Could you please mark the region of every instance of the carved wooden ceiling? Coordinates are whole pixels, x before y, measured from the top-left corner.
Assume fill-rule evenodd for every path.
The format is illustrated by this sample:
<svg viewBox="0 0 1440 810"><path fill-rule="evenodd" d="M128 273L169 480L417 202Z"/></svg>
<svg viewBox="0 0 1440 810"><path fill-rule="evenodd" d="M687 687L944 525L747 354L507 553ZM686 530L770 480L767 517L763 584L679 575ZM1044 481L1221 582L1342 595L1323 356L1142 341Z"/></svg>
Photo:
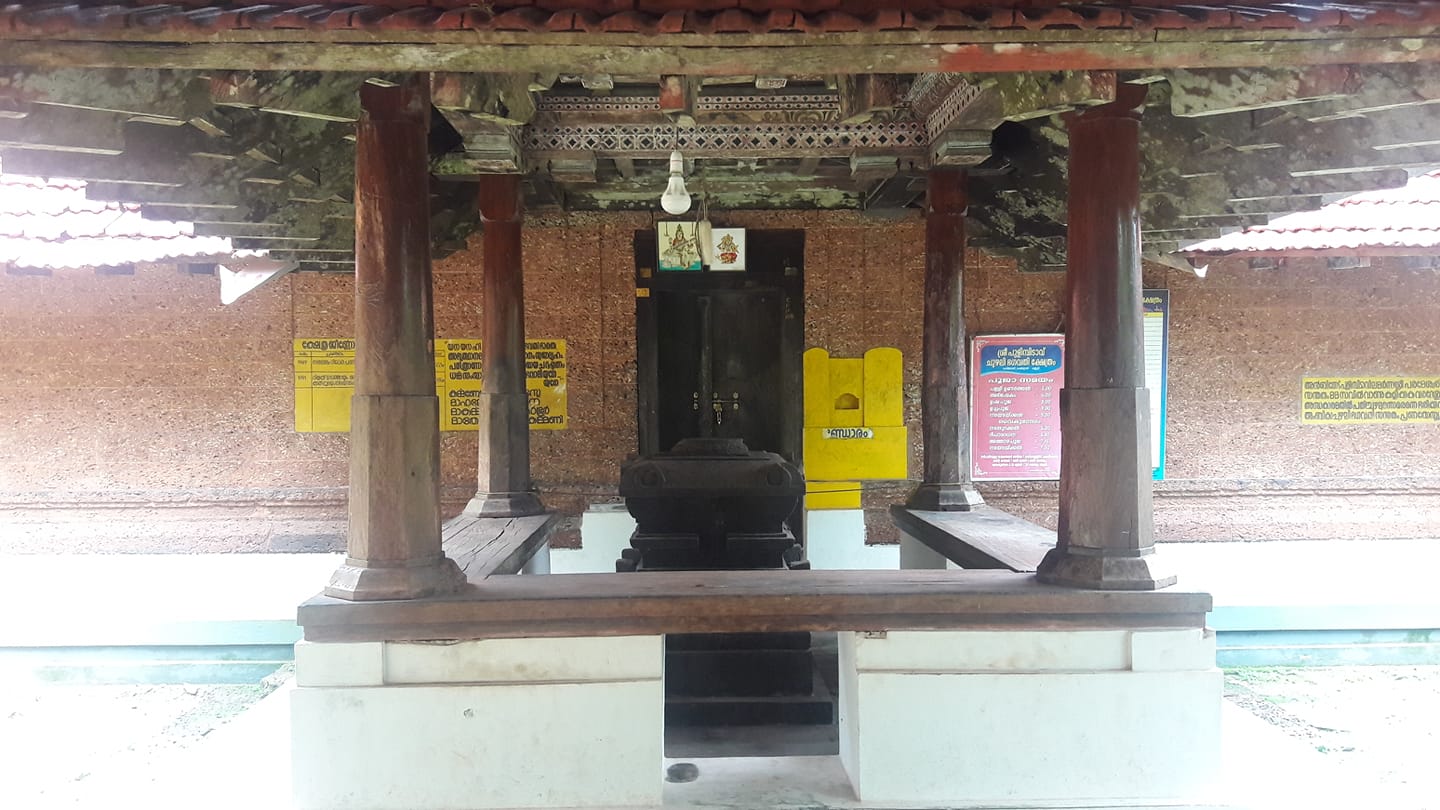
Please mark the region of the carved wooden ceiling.
<svg viewBox="0 0 1440 810"><path fill-rule="evenodd" d="M353 254L353 133L360 83L395 78L377 67L416 69L412 59L354 55L357 41L311 42L357 26L381 30L423 48L445 39L442 18L502 29L507 14L529 22L501 33L508 72L436 72L432 74L433 233L440 252L458 248L475 225L473 182L478 173L521 172L532 209L657 211L672 148L688 158L688 185L715 210L750 208L852 208L887 217L920 203L931 165L970 168L972 243L1019 256L1032 270L1064 265L1065 112L1112 99L1119 81L1150 86L1144 119L1143 236L1151 257L1285 213L1314 208L1337 194L1402 185L1411 171L1440 166L1440 65L1440 3L1028 3L1036 13L945 3L890 19L862 3L808 2L789 11L792 24L831 26L833 37L770 41L782 20L747 7L740 19L720 9L661 12L607 1L611 17L572 13L567 31L608 23L618 39L546 40L534 26L555 24L557 12L518 2L511 8L434 4L417 11L392 2L376 13L283 3L218 12L216 6L25 4L0 8L0 36L15 67L0 68L0 163L7 172L84 179L92 198L140 203L146 217L195 221L198 234L230 236L240 248L266 248L300 260L306 269L349 269ZM667 51L625 39L651 24L679 25L684 46ZM935 64L939 52L961 67L981 61L985 72L874 72L878 62L902 67ZM712 54L739 22L750 64ZM444 66L462 66L496 42L438 52ZM1082 56L1067 48L1099 37L1105 49ZM270 49L304 39L314 57ZM917 33L902 44L885 44L907 25ZM26 50L48 29L51 51ZM986 54L970 54L956 39L984 44ZM1183 59L1163 56L1166 31ZM186 49L145 50L178 37ZM590 67L575 48L599 48ZM1039 47L1018 61L1005 48ZM324 69L266 71L307 62ZM1045 70L996 73L1017 63Z"/></svg>

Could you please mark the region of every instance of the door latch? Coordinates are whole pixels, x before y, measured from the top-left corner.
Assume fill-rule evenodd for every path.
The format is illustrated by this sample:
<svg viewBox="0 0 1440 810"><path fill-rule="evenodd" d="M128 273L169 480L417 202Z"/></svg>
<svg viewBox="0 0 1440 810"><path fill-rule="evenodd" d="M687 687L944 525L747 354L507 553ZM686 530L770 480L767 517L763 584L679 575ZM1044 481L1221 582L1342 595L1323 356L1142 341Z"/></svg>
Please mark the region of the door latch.
<svg viewBox="0 0 1440 810"><path fill-rule="evenodd" d="M739 392L733 392L729 398L722 397L717 394L713 395L711 404L715 417L715 424L719 425L723 423L726 406L729 405L731 410L737 412L740 410L741 402Z"/></svg>

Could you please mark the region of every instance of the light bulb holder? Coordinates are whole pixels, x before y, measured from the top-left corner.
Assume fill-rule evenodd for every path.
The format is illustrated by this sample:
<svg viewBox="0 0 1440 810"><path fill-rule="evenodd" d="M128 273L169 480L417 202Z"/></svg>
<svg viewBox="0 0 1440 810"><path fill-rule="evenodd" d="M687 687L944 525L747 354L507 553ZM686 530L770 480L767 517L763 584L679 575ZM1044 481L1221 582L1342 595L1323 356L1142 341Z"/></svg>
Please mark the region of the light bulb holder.
<svg viewBox="0 0 1440 810"><path fill-rule="evenodd" d="M680 215L690 211L692 199L685 185L683 175L683 157L679 151L675 149L670 156L670 174L667 186L660 199L662 209L672 215Z"/></svg>

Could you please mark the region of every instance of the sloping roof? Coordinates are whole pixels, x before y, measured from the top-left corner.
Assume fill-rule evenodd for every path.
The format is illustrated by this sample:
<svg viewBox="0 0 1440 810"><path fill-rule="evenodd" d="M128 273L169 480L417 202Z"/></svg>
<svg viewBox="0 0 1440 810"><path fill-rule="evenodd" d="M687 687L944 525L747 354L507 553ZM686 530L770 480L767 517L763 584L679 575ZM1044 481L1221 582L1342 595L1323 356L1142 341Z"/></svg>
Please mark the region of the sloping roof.
<svg viewBox="0 0 1440 810"><path fill-rule="evenodd" d="M991 0L934 0L900 3L871 0L497 0L487 3L470 0L373 0L369 3L309 2L302 0L273 0L264 3L218 0L177 3L172 0L131 0L105 3L83 2L24 3L0 6L0 29L22 34L45 34L77 29L212 32L255 30L479 31L549 33L733 34L994 29L1036 30L1050 28L1164 30L1359 28L1390 25L1410 26L1440 24L1440 3L1435 0L1386 1L1350 0L1195 2L1188 0Z"/></svg>
<svg viewBox="0 0 1440 810"><path fill-rule="evenodd" d="M49 269L122 265L205 257L215 258L232 256L230 241L224 237L194 237L192 224L143 219L138 206L86 199L83 182L0 174L0 263L24 268Z"/></svg>
<svg viewBox="0 0 1440 810"><path fill-rule="evenodd" d="M1220 256L1238 253L1284 254L1288 253L1362 255L1371 254L1412 255L1440 251L1440 170L1415 177L1404 187L1356 194L1315 210L1287 215L1262 226L1255 226L1192 246L1179 252L1190 256Z"/></svg>

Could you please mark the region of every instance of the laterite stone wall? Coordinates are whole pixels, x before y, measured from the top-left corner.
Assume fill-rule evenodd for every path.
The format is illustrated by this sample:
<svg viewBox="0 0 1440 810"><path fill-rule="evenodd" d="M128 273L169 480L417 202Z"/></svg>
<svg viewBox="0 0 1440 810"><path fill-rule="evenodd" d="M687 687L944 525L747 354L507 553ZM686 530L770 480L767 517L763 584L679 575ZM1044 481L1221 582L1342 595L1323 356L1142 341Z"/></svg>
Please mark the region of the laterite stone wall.
<svg viewBox="0 0 1440 810"><path fill-rule="evenodd" d="M307 274L284 278L228 307L218 306L218 279L170 266L141 266L131 276L60 270L49 276L0 276L0 553L91 552L298 551L342 548L348 449L345 435L294 432L291 339L352 335L351 277ZM1176 270L1147 266L1146 284L1172 290L1168 478L1156 485L1157 528L1163 541L1440 537L1440 425L1300 425L1300 376L1440 375L1440 273L1390 264L1330 271L1323 260L1290 259L1274 270L1251 269L1245 260L1216 262L1204 281ZM645 213L532 216L525 230L528 335L567 340L569 429L531 432L533 471L547 504L571 516L558 543L578 543L578 517L590 504L614 502L619 465L635 448L634 232L654 224ZM913 439L909 474L919 476L923 223L918 217L882 223L850 212L744 212L711 215L717 226L806 229L805 342L844 357L889 345L904 352L906 417ZM1062 331L1063 273L1021 273L1012 262L971 251L966 272L966 318L970 333ZM437 337L480 337L481 286L478 239L471 249L435 263ZM474 493L475 433L444 433L442 440L444 501L452 513ZM1037 482L982 486L991 503L1053 526L1056 484ZM895 540L885 508L907 495L904 482L876 482L864 494L868 543Z"/></svg>

